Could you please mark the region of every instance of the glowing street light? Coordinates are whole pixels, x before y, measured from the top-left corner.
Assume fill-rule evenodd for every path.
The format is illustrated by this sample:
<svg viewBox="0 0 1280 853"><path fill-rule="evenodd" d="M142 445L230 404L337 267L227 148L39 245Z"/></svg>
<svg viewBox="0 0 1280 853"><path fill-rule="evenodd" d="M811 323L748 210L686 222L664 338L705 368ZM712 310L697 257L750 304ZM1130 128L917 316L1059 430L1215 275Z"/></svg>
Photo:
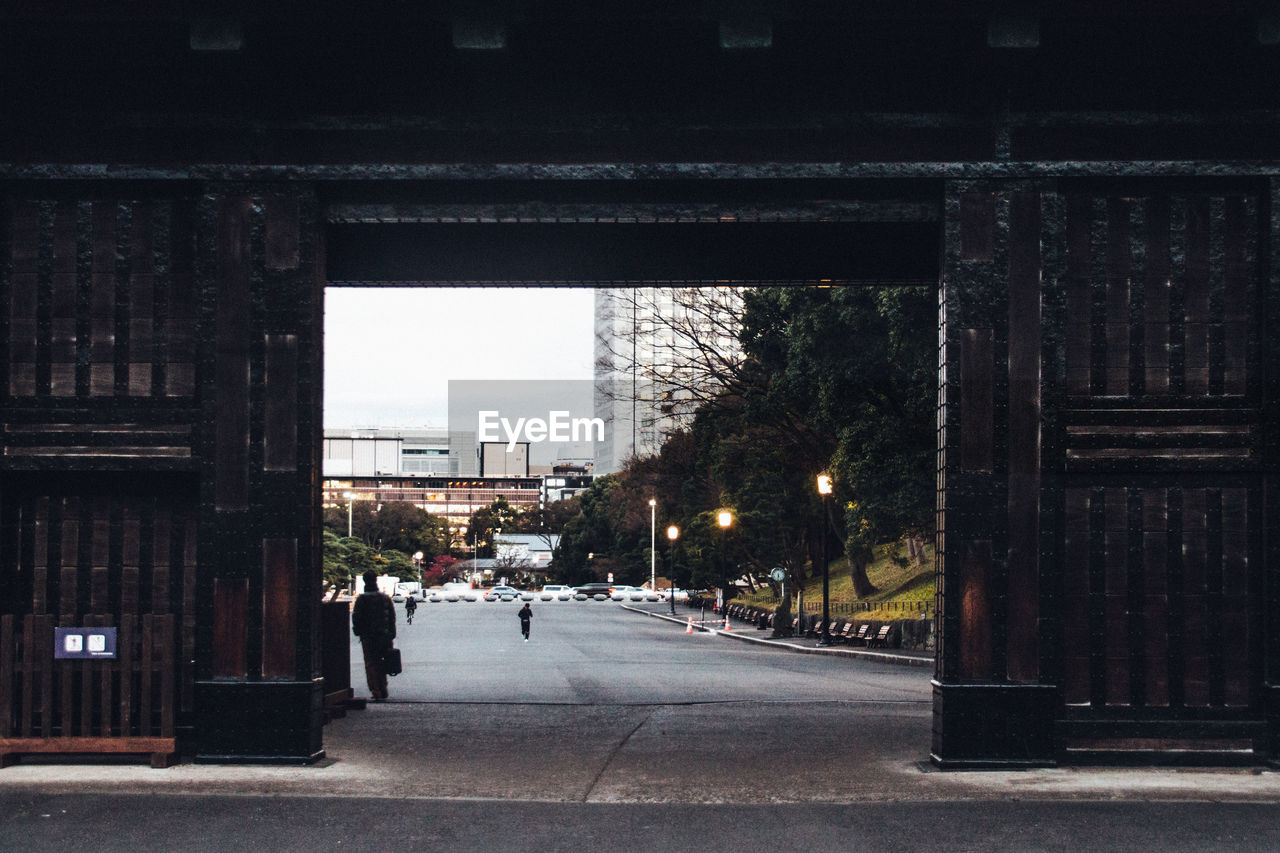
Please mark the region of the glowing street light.
<svg viewBox="0 0 1280 853"><path fill-rule="evenodd" d="M668 565L670 612L673 617L675 616L675 597L674 574L674 548L676 541L679 537L680 531L679 527L673 524L667 527L666 534L669 542L668 549Z"/></svg>
<svg viewBox="0 0 1280 853"><path fill-rule="evenodd" d="M728 595L725 554L726 546L727 532L734 522L733 513L727 509L720 509L717 514L717 523L721 530L720 551L721 598L720 609L726 620L726 629L728 626L727 606L729 600Z"/></svg>
<svg viewBox="0 0 1280 853"><path fill-rule="evenodd" d="M353 534L352 515L353 500L358 496L353 492L348 491L343 496L348 500L348 538L352 538Z"/></svg>
<svg viewBox="0 0 1280 853"><path fill-rule="evenodd" d="M829 600L829 575L827 549L827 526L829 518L829 500L833 491L832 480L828 474L823 473L817 476L817 489L822 499L823 510L819 533L821 548L820 552L822 565L822 621L820 646L827 646L831 644L830 631Z"/></svg>

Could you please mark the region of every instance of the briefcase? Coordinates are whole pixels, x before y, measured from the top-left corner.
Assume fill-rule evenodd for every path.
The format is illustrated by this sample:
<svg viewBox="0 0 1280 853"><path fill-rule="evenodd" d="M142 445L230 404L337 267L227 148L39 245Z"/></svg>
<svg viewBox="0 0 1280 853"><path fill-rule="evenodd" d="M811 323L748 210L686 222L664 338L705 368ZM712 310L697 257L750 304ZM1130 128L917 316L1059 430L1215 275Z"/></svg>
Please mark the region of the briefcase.
<svg viewBox="0 0 1280 853"><path fill-rule="evenodd" d="M402 670L401 650L391 647L385 653L383 659L384 667L385 671L388 676L394 676L400 674Z"/></svg>

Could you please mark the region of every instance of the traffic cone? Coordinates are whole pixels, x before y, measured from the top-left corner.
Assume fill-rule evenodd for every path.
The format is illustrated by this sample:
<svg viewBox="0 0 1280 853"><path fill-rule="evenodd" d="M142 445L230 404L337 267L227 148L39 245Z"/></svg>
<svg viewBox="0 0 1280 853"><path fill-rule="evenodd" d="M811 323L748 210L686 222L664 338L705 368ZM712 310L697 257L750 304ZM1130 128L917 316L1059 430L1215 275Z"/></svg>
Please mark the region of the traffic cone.
<svg viewBox="0 0 1280 853"><path fill-rule="evenodd" d="M730 632L730 622L728 616L726 616L724 622L725 622L724 627L724 632Z"/></svg>
<svg viewBox="0 0 1280 853"><path fill-rule="evenodd" d="M685 633L688 634L693 634L694 632L692 618L690 617L688 621L687 629Z"/></svg>

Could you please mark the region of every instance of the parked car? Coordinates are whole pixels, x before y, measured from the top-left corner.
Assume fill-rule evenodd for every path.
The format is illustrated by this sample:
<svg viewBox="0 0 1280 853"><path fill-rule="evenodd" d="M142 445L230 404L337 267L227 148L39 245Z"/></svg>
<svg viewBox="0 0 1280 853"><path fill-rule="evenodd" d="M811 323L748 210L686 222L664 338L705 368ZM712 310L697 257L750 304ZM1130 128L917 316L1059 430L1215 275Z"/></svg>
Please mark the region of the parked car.
<svg viewBox="0 0 1280 853"><path fill-rule="evenodd" d="M513 600L521 595L520 591L512 587L499 585L492 588L486 593L484 597L486 601L495 601L499 599L509 601Z"/></svg>
<svg viewBox="0 0 1280 853"><path fill-rule="evenodd" d="M542 587L540 596L542 600L547 601L555 599L562 600L569 600L573 597L574 589L566 585L561 585L549 584Z"/></svg>
<svg viewBox="0 0 1280 853"><path fill-rule="evenodd" d="M613 585L606 583L589 583L575 588L575 592L574 597L579 600L586 600L592 598L607 599L611 594Z"/></svg>
<svg viewBox="0 0 1280 853"><path fill-rule="evenodd" d="M615 585L611 591L611 598L616 601L633 600L643 600L646 591L638 587L627 585Z"/></svg>

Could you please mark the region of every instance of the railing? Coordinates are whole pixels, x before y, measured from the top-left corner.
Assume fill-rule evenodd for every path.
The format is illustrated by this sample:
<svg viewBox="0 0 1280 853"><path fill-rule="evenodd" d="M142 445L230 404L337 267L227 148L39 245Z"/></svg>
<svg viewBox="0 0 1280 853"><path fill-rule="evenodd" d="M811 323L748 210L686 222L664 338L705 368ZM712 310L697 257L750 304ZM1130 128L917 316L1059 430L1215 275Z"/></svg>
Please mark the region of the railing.
<svg viewBox="0 0 1280 853"><path fill-rule="evenodd" d="M0 767L8 766L22 753L150 753L153 767L166 767L176 759L175 716L176 691L175 617L171 615L115 616L85 615L76 620L76 627L117 627L117 657L109 659L55 660L53 642L57 617L50 615L9 615L0 616Z"/></svg>
<svg viewBox="0 0 1280 853"><path fill-rule="evenodd" d="M882 612L890 614L892 618L910 619L915 618L932 618L935 613L935 603L931 600L888 600L875 602L829 602L829 613L833 616L845 616L870 612ZM808 614L819 613L823 610L820 597L806 596L802 603L802 611ZM776 598L765 598L755 602L754 606L770 609L776 608L779 602ZM708 599L706 605L710 608L712 599ZM795 602L793 598L792 607L795 611Z"/></svg>

